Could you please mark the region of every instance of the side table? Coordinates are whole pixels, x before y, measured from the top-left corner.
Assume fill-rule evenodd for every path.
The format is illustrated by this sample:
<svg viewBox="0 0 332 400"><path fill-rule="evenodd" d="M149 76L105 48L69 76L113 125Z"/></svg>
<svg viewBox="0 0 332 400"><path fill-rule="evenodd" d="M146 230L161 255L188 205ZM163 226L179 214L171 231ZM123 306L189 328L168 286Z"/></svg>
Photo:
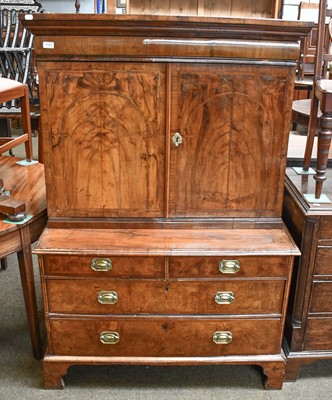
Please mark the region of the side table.
<svg viewBox="0 0 332 400"><path fill-rule="evenodd" d="M44 178L44 165L39 163L24 167L15 163L20 159L12 157L0 156L0 176L4 182L6 190L10 191L10 196L17 200L21 200L25 202L27 215L33 215L28 221L22 224L11 224L3 222L6 218L6 215L0 213L0 259L1 259L13 253L17 253L27 317L34 357L37 359L42 359L42 350L35 287L31 247L31 243L37 240L46 224L47 219L46 204L46 198Z"/></svg>

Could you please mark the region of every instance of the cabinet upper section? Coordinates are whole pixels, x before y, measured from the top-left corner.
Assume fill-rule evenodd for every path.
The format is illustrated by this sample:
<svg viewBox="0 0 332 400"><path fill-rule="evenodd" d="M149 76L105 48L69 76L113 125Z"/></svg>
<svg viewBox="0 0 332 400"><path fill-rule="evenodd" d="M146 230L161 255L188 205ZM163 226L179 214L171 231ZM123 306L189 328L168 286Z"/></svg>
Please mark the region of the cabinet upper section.
<svg viewBox="0 0 332 400"><path fill-rule="evenodd" d="M38 57L58 58L62 56L83 59L91 57L101 57L105 59L114 56L139 57L192 57L241 59L280 60L297 60L299 53L299 40L308 34L313 24L309 22L287 21L271 19L200 17L187 16L129 15L47 14L27 15L22 23L36 35L35 48Z"/></svg>
<svg viewBox="0 0 332 400"><path fill-rule="evenodd" d="M294 82L299 38L307 33L311 25L293 22L231 18L168 17L163 16L65 15L46 14L30 16L24 23L36 34L35 50L37 54L48 209L49 218L147 218L280 217Z"/></svg>

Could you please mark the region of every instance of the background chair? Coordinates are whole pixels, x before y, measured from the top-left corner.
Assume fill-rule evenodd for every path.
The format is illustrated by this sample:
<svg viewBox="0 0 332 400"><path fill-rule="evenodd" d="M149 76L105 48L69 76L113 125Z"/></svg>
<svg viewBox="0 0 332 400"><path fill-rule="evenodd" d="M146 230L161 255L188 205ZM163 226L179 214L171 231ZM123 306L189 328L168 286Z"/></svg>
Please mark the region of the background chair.
<svg viewBox="0 0 332 400"><path fill-rule="evenodd" d="M25 144L26 158L29 163L32 159L32 136L30 115L29 92L27 85L8 79L0 78L0 103L10 102L19 98L20 102L21 117L22 119L23 135L16 137L9 137L0 135L0 155L9 150L23 143Z"/></svg>
<svg viewBox="0 0 332 400"><path fill-rule="evenodd" d="M20 13L33 13L38 12L41 8L41 4L33 0L1 0L0 19L0 77L9 79L27 85L28 89L30 104L30 116L32 119L33 130L38 130L39 122L39 104L36 69L33 62L33 35L22 26L19 17ZM11 119L21 119L21 108L20 103L15 97L8 100L0 102L0 125L3 131L2 136L11 136Z"/></svg>
<svg viewBox="0 0 332 400"><path fill-rule="evenodd" d="M330 35L332 36L331 20L332 14L331 10L327 10L327 0L321 0L319 4L319 14L317 38L317 43L315 55L315 64L313 86L313 94L311 104L309 126L303 165L303 170L308 171L311 161L314 138L318 124L318 110L319 106L322 114L319 121L317 152L317 157L316 174L314 178L316 181L315 195L314 196L316 200L320 199L322 192L323 183L326 179L327 169L328 157L332 136L332 80L324 79L322 66L324 62L324 40L326 29L326 16L330 17L329 30Z"/></svg>
<svg viewBox="0 0 332 400"><path fill-rule="evenodd" d="M311 100L313 88L313 82L315 78L315 71L316 55L318 40L318 33L319 25L318 21L320 4L316 3L300 2L298 12L298 20L317 22L308 36L301 41L300 54L298 63L297 76L295 83L295 90L305 93L304 99L300 94L294 101L292 108L292 114L293 130L297 130L297 123L305 127L309 126L311 107ZM320 30L320 41L318 46L321 53L321 58L319 62L319 73L321 78L328 78L328 64L332 59L332 55L330 54L331 38L329 27L329 18L331 11L327 9L325 13L325 19ZM320 111L317 116L320 117Z"/></svg>

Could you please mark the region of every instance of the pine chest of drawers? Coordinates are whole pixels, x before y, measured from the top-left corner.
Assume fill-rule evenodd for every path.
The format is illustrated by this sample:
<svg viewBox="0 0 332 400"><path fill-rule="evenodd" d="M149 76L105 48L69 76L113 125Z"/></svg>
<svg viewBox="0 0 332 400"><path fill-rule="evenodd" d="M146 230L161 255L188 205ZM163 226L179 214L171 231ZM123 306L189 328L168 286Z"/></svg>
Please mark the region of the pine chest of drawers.
<svg viewBox="0 0 332 400"><path fill-rule="evenodd" d="M261 365L267 377L266 388L282 388L285 361L281 345L293 258L298 251L281 220L284 181L295 67L299 51L298 40L307 34L313 24L268 20L152 16L76 15L58 15L42 14L23 22L35 35L35 49L38 67L49 223L35 250L40 261L48 341L44 364L45 387L63 387L62 378L69 366L76 364L205 364L232 363Z"/></svg>

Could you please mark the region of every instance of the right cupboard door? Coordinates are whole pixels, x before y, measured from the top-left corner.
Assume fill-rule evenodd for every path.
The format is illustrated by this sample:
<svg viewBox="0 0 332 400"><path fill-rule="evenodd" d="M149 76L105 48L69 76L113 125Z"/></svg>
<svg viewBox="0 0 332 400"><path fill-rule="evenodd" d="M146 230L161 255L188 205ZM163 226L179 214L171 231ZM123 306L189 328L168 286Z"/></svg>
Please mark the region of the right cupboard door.
<svg viewBox="0 0 332 400"><path fill-rule="evenodd" d="M278 66L211 64L171 64L170 71L170 153L169 215L178 217L211 216L253 217L257 216L276 217L281 213L282 192L288 140L294 72L287 66Z"/></svg>

